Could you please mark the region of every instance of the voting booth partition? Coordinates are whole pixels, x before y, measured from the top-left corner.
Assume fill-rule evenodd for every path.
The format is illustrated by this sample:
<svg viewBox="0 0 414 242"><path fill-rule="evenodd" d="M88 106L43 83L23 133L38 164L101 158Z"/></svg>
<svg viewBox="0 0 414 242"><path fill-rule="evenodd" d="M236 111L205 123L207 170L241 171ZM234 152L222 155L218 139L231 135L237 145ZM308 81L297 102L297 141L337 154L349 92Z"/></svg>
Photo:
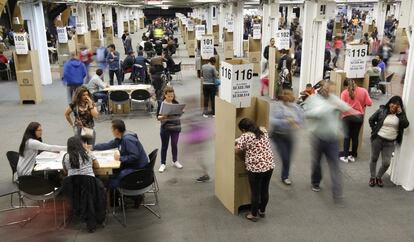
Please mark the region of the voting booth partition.
<svg viewBox="0 0 414 242"><path fill-rule="evenodd" d="M129 31L129 21L123 21L123 27L124 31Z"/></svg>
<svg viewBox="0 0 414 242"><path fill-rule="evenodd" d="M85 46L86 47L89 49L91 49L91 33L89 32L84 32L86 33L78 34L77 32L76 37L76 49L77 53L80 53L80 49Z"/></svg>
<svg viewBox="0 0 414 242"><path fill-rule="evenodd" d="M251 195L248 180L247 173L244 162L244 157L235 154L234 150L236 138L240 137L241 132L238 128L238 122L244 118L248 118L256 122L257 125L268 128L269 103L265 100L255 97L251 98L251 103L250 107L244 108L238 108L233 104L216 97L215 103L216 107L215 130L215 195L220 201L232 214L237 215L244 206L250 205Z"/></svg>
<svg viewBox="0 0 414 242"><path fill-rule="evenodd" d="M187 37L186 43L188 54L190 58L194 58L195 56L196 41L195 38L195 31L188 31L187 29L186 35L186 39Z"/></svg>
<svg viewBox="0 0 414 242"><path fill-rule="evenodd" d="M267 64L269 69L269 73L268 77L269 81L269 94L268 94L271 99L275 99L280 93L281 92L281 88L279 84L277 83L278 81L279 72L277 70L277 66L280 59L280 52L275 48L269 48L269 59Z"/></svg>
<svg viewBox="0 0 414 242"><path fill-rule="evenodd" d="M136 32L137 28L135 22L136 24L135 20L129 20L129 31L132 35L133 34Z"/></svg>
<svg viewBox="0 0 414 242"><path fill-rule="evenodd" d="M213 30L214 42L214 46L218 46L220 41L219 34L219 25L213 25Z"/></svg>
<svg viewBox="0 0 414 242"><path fill-rule="evenodd" d="M145 21L144 17L140 17L139 20L139 27L140 29L144 29L145 27Z"/></svg>
<svg viewBox="0 0 414 242"><path fill-rule="evenodd" d="M211 54L211 49L209 48L212 48L213 56L215 57L216 61L216 62L215 66L217 71L219 72L220 64L220 57L218 54L218 53L214 55L214 45L204 45L203 41L208 40L214 38L214 36L208 35L203 35L203 38L201 42L201 67L209 62L209 58L210 56L202 54L206 52L208 52L204 49L208 49ZM204 100L203 85L203 81L201 77L200 79L200 107L203 108L204 106ZM220 87L219 87L217 91L216 95L218 95ZM209 101L209 107L211 106ZM214 42L214 40L212 44L216 43Z"/></svg>
<svg viewBox="0 0 414 242"><path fill-rule="evenodd" d="M99 30L91 30L90 33L90 37L91 45L90 43L91 49L91 51L94 52L97 47L98 49L101 45L101 40L99 38Z"/></svg>
<svg viewBox="0 0 414 242"><path fill-rule="evenodd" d="M395 43L394 52L398 54L404 53L408 50L409 46L409 41L406 30L405 28L398 28L396 32Z"/></svg>
<svg viewBox="0 0 414 242"><path fill-rule="evenodd" d="M247 54L250 63L253 63L253 73L257 76L260 72L261 51L262 47L261 43L261 39L254 39L251 37L249 37L248 44L248 56Z"/></svg>
<svg viewBox="0 0 414 242"><path fill-rule="evenodd" d="M111 25L110 27L106 27L105 30L105 46L110 45L108 44L113 44L114 42L113 28Z"/></svg>
<svg viewBox="0 0 414 242"><path fill-rule="evenodd" d="M227 59L232 59L234 56L233 37L233 32L227 32L226 28L225 30L224 28L224 47L223 45L224 53L224 58Z"/></svg>
<svg viewBox="0 0 414 242"><path fill-rule="evenodd" d="M19 54L13 51L13 56L15 63L17 82L19 88L20 102L21 104L30 103L38 104L42 101L41 84L40 75L40 71L38 59L38 54L36 50L32 50L24 54Z"/></svg>

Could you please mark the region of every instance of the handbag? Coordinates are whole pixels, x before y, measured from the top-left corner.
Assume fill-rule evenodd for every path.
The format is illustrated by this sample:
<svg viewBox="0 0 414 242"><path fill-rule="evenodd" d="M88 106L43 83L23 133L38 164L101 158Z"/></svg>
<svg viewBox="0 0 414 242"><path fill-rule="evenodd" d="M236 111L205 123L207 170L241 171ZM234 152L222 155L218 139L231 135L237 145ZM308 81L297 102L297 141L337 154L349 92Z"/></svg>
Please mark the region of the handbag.
<svg viewBox="0 0 414 242"><path fill-rule="evenodd" d="M93 138L94 132L94 130L90 128L84 127L82 127L81 130L81 137L89 138Z"/></svg>

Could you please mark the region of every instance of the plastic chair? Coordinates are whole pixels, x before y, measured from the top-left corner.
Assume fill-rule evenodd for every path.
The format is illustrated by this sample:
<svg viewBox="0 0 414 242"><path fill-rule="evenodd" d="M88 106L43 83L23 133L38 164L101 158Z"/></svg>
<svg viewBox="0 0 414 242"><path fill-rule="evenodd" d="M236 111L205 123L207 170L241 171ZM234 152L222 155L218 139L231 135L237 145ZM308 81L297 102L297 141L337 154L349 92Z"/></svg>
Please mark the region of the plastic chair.
<svg viewBox="0 0 414 242"><path fill-rule="evenodd" d="M126 91L118 90L110 92L109 99L111 100L113 104L118 105L123 105L129 103L130 96L129 95Z"/></svg>
<svg viewBox="0 0 414 242"><path fill-rule="evenodd" d="M144 168L144 169L137 170L133 172L122 178L120 185L116 190L120 193L121 202L123 217L123 223L116 217L115 206L114 206L113 213L114 217L126 228L126 220L125 207L124 196L138 196L143 195L146 193L154 193L155 202L151 204L142 204L143 208L144 207L158 218L162 217L149 206L158 206L159 210L158 201L158 190L156 186L155 174L153 170ZM116 197L114 192L114 205L115 203L115 199Z"/></svg>
<svg viewBox="0 0 414 242"><path fill-rule="evenodd" d="M390 96L388 95L392 95L392 84L391 82L393 78L394 74L395 73L393 73L388 76L387 76L385 81L377 83L379 84L377 85L384 86L385 88L385 95Z"/></svg>
<svg viewBox="0 0 414 242"><path fill-rule="evenodd" d="M24 202L24 197L30 200L39 202L43 202L43 207L46 200L53 200L54 212L55 227L57 227L56 203L56 197L59 192L49 181L40 177L30 175L25 176L19 176L18 183L18 187L20 191L22 202ZM30 221L40 213L39 209L36 214L32 217L28 218L27 221ZM65 218L65 212L64 215Z"/></svg>
<svg viewBox="0 0 414 242"><path fill-rule="evenodd" d="M134 90L131 94L131 110L133 110L132 108L132 104L135 103L142 103L146 105L146 111L151 112L151 103L150 101L151 95L149 91L142 89L137 89L139 90Z"/></svg>
<svg viewBox="0 0 414 242"><path fill-rule="evenodd" d="M177 83L181 83L182 79L181 65L181 61L180 63L176 64L171 68L170 73L172 75L176 75L176 79ZM178 74L180 75L177 75Z"/></svg>

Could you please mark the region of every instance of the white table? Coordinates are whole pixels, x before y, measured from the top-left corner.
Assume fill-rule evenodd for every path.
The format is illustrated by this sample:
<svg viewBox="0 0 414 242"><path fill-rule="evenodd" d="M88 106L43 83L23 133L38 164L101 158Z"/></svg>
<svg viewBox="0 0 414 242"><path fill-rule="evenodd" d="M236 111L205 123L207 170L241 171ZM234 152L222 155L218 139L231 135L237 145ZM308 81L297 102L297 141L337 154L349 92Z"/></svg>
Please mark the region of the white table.
<svg viewBox="0 0 414 242"><path fill-rule="evenodd" d="M67 153L63 151L59 153L47 152L43 152L36 157L36 164L33 171L44 171L63 170L63 156ZM99 168L94 170L96 175L111 175L113 169L118 169L120 166L120 161L114 161L114 154L115 150L108 150L106 151L93 151L93 153L97 159L99 164Z"/></svg>
<svg viewBox="0 0 414 242"><path fill-rule="evenodd" d="M125 91L129 93L130 93L135 90L145 90L150 91L151 89L151 85L143 84L140 84L136 85L113 85L108 87L103 90L106 91L110 92L115 91Z"/></svg>

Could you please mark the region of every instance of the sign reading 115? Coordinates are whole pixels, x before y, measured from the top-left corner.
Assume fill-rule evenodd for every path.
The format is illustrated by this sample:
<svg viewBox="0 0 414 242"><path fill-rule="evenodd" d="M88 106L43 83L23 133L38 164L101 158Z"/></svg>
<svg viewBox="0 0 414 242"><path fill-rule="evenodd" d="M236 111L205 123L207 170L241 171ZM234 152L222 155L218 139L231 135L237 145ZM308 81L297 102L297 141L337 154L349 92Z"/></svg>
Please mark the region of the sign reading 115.
<svg viewBox="0 0 414 242"><path fill-rule="evenodd" d="M347 51L347 55L350 57L365 57L366 55L366 50L365 48L363 49L348 49Z"/></svg>

